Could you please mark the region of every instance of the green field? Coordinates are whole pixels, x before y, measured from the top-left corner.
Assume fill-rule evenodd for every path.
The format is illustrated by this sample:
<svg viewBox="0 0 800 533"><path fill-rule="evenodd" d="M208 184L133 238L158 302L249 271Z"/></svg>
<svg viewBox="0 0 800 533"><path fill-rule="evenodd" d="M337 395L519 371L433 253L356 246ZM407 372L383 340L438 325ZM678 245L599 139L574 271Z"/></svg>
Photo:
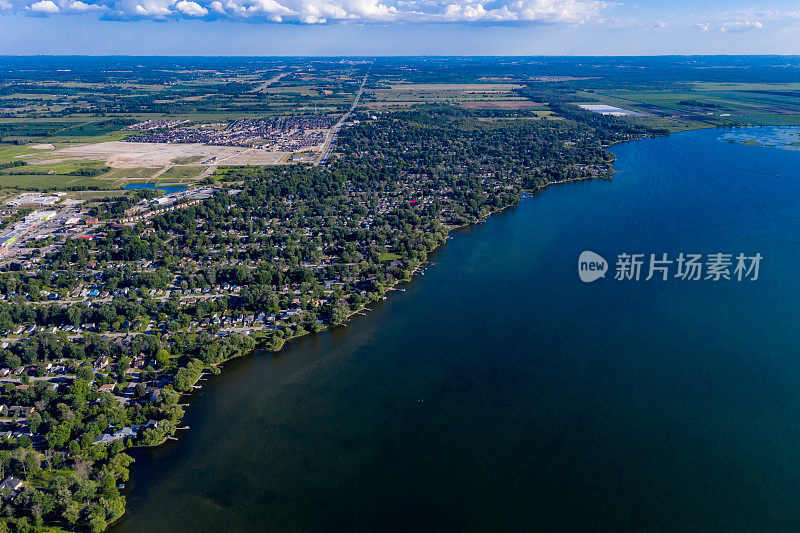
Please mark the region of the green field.
<svg viewBox="0 0 800 533"><path fill-rule="evenodd" d="M167 170L167 171L160 175L160 178L189 179L197 177L200 173L206 169L206 167L198 166L173 166Z"/></svg>
<svg viewBox="0 0 800 533"><path fill-rule="evenodd" d="M100 176L101 179L108 180L133 180L150 179L158 170L157 168L145 167L138 167L136 168L113 168L107 173Z"/></svg>
<svg viewBox="0 0 800 533"><path fill-rule="evenodd" d="M0 145L0 163L12 162L22 160L18 156L36 153L47 152L42 150L36 150L25 146L5 145Z"/></svg>
<svg viewBox="0 0 800 533"><path fill-rule="evenodd" d="M769 84L747 83L723 83L691 82L673 86L668 89L659 88L647 89L606 88L581 90L574 93L584 100L575 99L575 103L601 103L647 114L648 118L626 116L623 120L667 128L672 131L709 127L724 127L734 125L800 125L800 83L775 83Z"/></svg>
<svg viewBox="0 0 800 533"><path fill-rule="evenodd" d="M66 175L71 172L86 171L98 172L107 167L103 161L91 160L72 160L68 161L61 161L50 163L46 161L39 163L31 163L23 167L17 167L0 171L0 174L6 175L13 174L36 174L46 172L57 174Z"/></svg>
<svg viewBox="0 0 800 533"><path fill-rule="evenodd" d="M12 188L45 190L74 187L98 188L103 189L110 188L111 183L96 178L81 176L47 175L28 175L24 174L10 175L0 174L0 188Z"/></svg>
<svg viewBox="0 0 800 533"><path fill-rule="evenodd" d="M177 157L171 160L173 164L180 165L187 165L201 161L206 158L203 156L188 156L186 157Z"/></svg>

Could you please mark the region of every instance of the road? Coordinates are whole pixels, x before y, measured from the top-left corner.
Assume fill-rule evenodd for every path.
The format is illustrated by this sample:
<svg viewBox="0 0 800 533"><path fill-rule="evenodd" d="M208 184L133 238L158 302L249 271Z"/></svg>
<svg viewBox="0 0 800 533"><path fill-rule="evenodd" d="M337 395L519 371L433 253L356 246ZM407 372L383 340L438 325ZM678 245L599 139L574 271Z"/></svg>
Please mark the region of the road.
<svg viewBox="0 0 800 533"><path fill-rule="evenodd" d="M329 157L335 145L338 132L343 124L350 116L357 106L361 97L371 67L369 67L361 84L358 92L348 112L331 128L324 144L323 143L322 155L314 164L314 167L325 163Z"/></svg>
<svg viewBox="0 0 800 533"><path fill-rule="evenodd" d="M281 73L266 81L250 91L251 93L256 92L262 92L269 87L274 83L275 83L285 76L289 74L289 72Z"/></svg>

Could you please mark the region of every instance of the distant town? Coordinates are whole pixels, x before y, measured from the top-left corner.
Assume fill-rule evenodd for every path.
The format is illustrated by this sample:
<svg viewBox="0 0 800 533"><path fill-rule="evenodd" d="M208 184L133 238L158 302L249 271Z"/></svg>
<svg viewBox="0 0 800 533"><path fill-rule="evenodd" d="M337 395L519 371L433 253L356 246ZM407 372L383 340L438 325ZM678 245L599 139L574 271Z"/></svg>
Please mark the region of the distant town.
<svg viewBox="0 0 800 533"><path fill-rule="evenodd" d="M331 117L310 115L311 116L285 116L270 118L236 120L229 124L199 124L189 127L177 127L187 121L148 121L128 126L128 129L146 132L124 139L129 142L182 143L200 143L217 146L229 146L259 148L274 151L298 151L319 148L324 141L326 132L335 122Z"/></svg>

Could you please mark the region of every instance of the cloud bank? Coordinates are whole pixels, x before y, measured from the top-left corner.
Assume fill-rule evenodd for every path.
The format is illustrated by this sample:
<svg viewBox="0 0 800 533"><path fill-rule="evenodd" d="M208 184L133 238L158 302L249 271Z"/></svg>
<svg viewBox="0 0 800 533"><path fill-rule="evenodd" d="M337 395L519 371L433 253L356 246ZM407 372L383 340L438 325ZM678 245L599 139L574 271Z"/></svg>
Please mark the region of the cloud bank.
<svg viewBox="0 0 800 533"><path fill-rule="evenodd" d="M513 22L583 23L591 20L610 4L600 0L212 0L96 0L85 2L81 0L0 0L0 11L25 13L37 16L50 16L96 12L105 20L125 20L148 19L162 20L178 18L219 20L226 19L307 24L321 24L340 21L381 22Z"/></svg>

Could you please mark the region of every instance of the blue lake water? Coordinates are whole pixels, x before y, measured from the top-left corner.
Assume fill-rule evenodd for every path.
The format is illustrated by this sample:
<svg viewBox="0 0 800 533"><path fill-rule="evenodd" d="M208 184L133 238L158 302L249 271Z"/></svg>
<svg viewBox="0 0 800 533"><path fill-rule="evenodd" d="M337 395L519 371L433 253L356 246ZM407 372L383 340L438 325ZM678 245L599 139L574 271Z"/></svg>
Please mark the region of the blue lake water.
<svg viewBox="0 0 800 533"><path fill-rule="evenodd" d="M788 531L800 527L800 245L800 152L725 142L720 131L705 130L618 145L615 179L553 187L471 229L457 231L424 274L351 325L299 340L278 354L259 354L232 363L193 397L180 440L153 450L135 450L128 512L115 531L274 531L545 530ZM678 253L762 254L758 281L615 281L613 269L618 253ZM577 279L577 258L582 250L593 250L609 260L611 273L588 285Z"/></svg>
<svg viewBox="0 0 800 533"><path fill-rule="evenodd" d="M151 183L136 183L134 184L128 184L124 186L124 190L145 189L153 189L164 190L166 195L168 194L185 190L189 187L188 186L182 185L158 185Z"/></svg>

